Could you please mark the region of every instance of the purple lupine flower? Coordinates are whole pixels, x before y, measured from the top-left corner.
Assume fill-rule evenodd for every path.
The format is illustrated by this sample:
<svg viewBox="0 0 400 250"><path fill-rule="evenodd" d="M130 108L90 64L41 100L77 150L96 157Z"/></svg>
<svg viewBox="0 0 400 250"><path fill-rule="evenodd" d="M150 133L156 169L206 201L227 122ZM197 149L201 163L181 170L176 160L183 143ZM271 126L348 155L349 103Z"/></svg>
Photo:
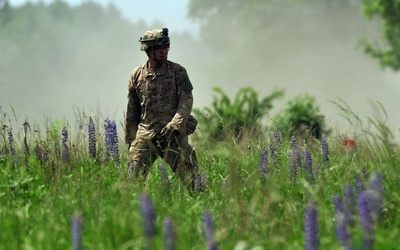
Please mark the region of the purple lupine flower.
<svg viewBox="0 0 400 250"><path fill-rule="evenodd" d="M270 155L271 158L275 167L278 167L278 160L276 151L274 147L275 146L270 145L269 147Z"/></svg>
<svg viewBox="0 0 400 250"><path fill-rule="evenodd" d="M68 132L65 126L64 126L62 130L62 158L65 162L69 162L70 160L70 152L69 148L67 144L68 138Z"/></svg>
<svg viewBox="0 0 400 250"><path fill-rule="evenodd" d="M295 158L297 162L295 163L299 166L302 166L302 161L301 157L297 143L297 138L294 136L292 136L290 141L292 149L293 157L295 157Z"/></svg>
<svg viewBox="0 0 400 250"><path fill-rule="evenodd" d="M96 142L95 129L95 125L92 118L90 117L89 116L88 133L88 148L89 154L91 158L96 158Z"/></svg>
<svg viewBox="0 0 400 250"><path fill-rule="evenodd" d="M164 249L167 250L175 250L176 248L176 232L172 218L166 217L163 222L164 230Z"/></svg>
<svg viewBox="0 0 400 250"><path fill-rule="evenodd" d="M168 177L167 169L166 169L165 165L160 165L159 168L161 175L161 180L166 191L169 191L171 187L171 183Z"/></svg>
<svg viewBox="0 0 400 250"><path fill-rule="evenodd" d="M150 196L145 193L142 193L140 200L142 216L142 224L144 232L145 237L148 243L150 242L153 237L157 234L156 221L156 213L151 199Z"/></svg>
<svg viewBox="0 0 400 250"><path fill-rule="evenodd" d="M365 189L364 183L363 180L359 174L357 174L355 178L355 184L356 192L357 196L361 194Z"/></svg>
<svg viewBox="0 0 400 250"><path fill-rule="evenodd" d="M334 214L336 230L336 234L344 250L353 250L354 246L351 240L351 235L348 230L349 225L347 223L346 225L345 214L345 209L340 196L338 195L334 195L333 198L334 207L335 209Z"/></svg>
<svg viewBox="0 0 400 250"><path fill-rule="evenodd" d="M208 211L206 211L203 217L204 228L205 230L206 250L216 250L217 248L217 247L214 236L214 228L212 216L210 212Z"/></svg>
<svg viewBox="0 0 400 250"><path fill-rule="evenodd" d="M41 147L39 142L37 140L34 147L34 154L37 160L42 161L42 147Z"/></svg>
<svg viewBox="0 0 400 250"><path fill-rule="evenodd" d="M62 130L62 143L66 143L68 139L68 132L65 126L64 126Z"/></svg>
<svg viewBox="0 0 400 250"><path fill-rule="evenodd" d="M15 156L16 152L13 143L14 145L14 142L12 130L11 128L7 128L8 139L8 143L10 150L11 154Z"/></svg>
<svg viewBox="0 0 400 250"><path fill-rule="evenodd" d="M50 150L48 146L45 142L36 140L34 151L36 159L42 162L46 162L49 160Z"/></svg>
<svg viewBox="0 0 400 250"><path fill-rule="evenodd" d="M82 217L79 215L73 215L71 219L71 225L72 243L72 249L75 250L81 250L83 249L82 242L82 226L83 228Z"/></svg>
<svg viewBox="0 0 400 250"><path fill-rule="evenodd" d="M355 213L356 201L355 194L354 196L353 186L349 184L346 184L344 188L344 198L343 202L344 212L344 218L345 224L351 226L354 224L354 220L353 217Z"/></svg>
<svg viewBox="0 0 400 250"><path fill-rule="evenodd" d="M30 131L30 126L28 122L24 122L23 124L24 128L24 141L23 139L24 145L24 152L26 156L29 156L30 155L28 142L27 137L28 128Z"/></svg>
<svg viewBox="0 0 400 250"><path fill-rule="evenodd" d="M197 174L196 179L195 186L195 190L198 192L202 192L206 190L208 186L207 185L206 178L206 174L204 173L199 173L201 174Z"/></svg>
<svg viewBox="0 0 400 250"><path fill-rule="evenodd" d="M370 188L374 190L380 194L383 194L383 179L382 175L378 172L374 172L370 178L369 180L370 186Z"/></svg>
<svg viewBox="0 0 400 250"><path fill-rule="evenodd" d="M321 147L322 157L325 167L328 167L329 165L330 158L329 157L329 146L326 138L324 137L323 136L321 143Z"/></svg>
<svg viewBox="0 0 400 250"><path fill-rule="evenodd" d="M297 148L297 140L295 136L291 136L291 140L290 141L292 148L293 150L293 148Z"/></svg>
<svg viewBox="0 0 400 250"><path fill-rule="evenodd" d="M113 133L112 140L113 138L112 145L112 149L111 154L115 162L118 163L119 161L119 154L118 139L117 126L115 121L112 121L112 129Z"/></svg>
<svg viewBox="0 0 400 250"><path fill-rule="evenodd" d="M258 168L262 176L265 177L269 172L268 154L267 150L265 149L263 149L260 153L260 159L258 164Z"/></svg>
<svg viewBox="0 0 400 250"><path fill-rule="evenodd" d="M372 249L373 245L374 227L374 223L372 215L370 210L369 203L370 196L367 190L361 192L359 196L357 205L359 214L359 219L361 227L363 231L362 248L363 250L367 250Z"/></svg>
<svg viewBox="0 0 400 250"><path fill-rule="evenodd" d="M120 163L119 162L119 157L118 140L118 136L116 123L108 118L105 121L105 126L104 124L105 132L105 139L106 149L109 154L111 154L111 156L116 164Z"/></svg>
<svg viewBox="0 0 400 250"><path fill-rule="evenodd" d="M274 136L274 140L275 144L280 144L281 142L281 135L280 131L276 130L275 129L273 136Z"/></svg>
<svg viewBox="0 0 400 250"><path fill-rule="evenodd" d="M293 149L288 152L288 153L290 172L291 181L294 182L296 181L297 175L297 153L293 151Z"/></svg>
<svg viewBox="0 0 400 250"><path fill-rule="evenodd" d="M309 202L306 208L305 215L305 236L306 240L305 249L308 250L315 250L319 249L319 239L318 222L316 204L313 202Z"/></svg>
<svg viewBox="0 0 400 250"><path fill-rule="evenodd" d="M105 132L104 135L106 151L108 153L110 153L112 148L112 140L113 142L112 135L112 131L111 120L108 118L107 117L104 124L104 128Z"/></svg>
<svg viewBox="0 0 400 250"><path fill-rule="evenodd" d="M129 159L128 169L129 175L129 179L132 180L133 180L135 172L135 162L131 159Z"/></svg>
<svg viewBox="0 0 400 250"><path fill-rule="evenodd" d="M309 183L313 183L314 181L314 173L312 163L312 157L309 151L310 150L304 149L304 168L306 176L306 178Z"/></svg>
<svg viewBox="0 0 400 250"><path fill-rule="evenodd" d="M2 136L4 140L4 145L2 151L4 154L8 154L8 149L6 145L8 144L7 142L6 135L5 137L7 125L3 125L2 128L3 132L2 130Z"/></svg>
<svg viewBox="0 0 400 250"><path fill-rule="evenodd" d="M383 199L383 191L384 193L383 186L383 179L381 174L377 172L374 172L370 178L369 181L369 188L367 189L370 195L370 211L375 217L375 219L378 219L382 213Z"/></svg>

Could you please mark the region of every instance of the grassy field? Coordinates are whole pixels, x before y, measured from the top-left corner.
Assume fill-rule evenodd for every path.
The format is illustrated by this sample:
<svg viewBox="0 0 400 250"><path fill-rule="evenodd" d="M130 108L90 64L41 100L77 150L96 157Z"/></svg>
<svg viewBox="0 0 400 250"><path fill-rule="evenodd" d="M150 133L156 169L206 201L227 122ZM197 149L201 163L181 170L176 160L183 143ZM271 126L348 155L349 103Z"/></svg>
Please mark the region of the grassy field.
<svg viewBox="0 0 400 250"><path fill-rule="evenodd" d="M0 140L0 249L206 249L399 249L398 244L400 224L400 191L398 145L392 141L391 134L382 123L372 122L374 130L360 128L356 147L351 149L343 145L343 138L334 132L321 141L301 138L281 138L277 131L266 130L260 135L239 141L231 140L215 143L196 138L193 142L199 159L201 178L198 182L205 190L191 196L161 159L156 162L145 187L129 178L126 146L122 141L123 133L119 130L116 138L101 121L93 123L87 118L78 121L78 129L69 129L68 124L58 121L42 126L25 124L26 130L17 123L4 120ZM90 134L87 129L90 123L93 127Z"/></svg>

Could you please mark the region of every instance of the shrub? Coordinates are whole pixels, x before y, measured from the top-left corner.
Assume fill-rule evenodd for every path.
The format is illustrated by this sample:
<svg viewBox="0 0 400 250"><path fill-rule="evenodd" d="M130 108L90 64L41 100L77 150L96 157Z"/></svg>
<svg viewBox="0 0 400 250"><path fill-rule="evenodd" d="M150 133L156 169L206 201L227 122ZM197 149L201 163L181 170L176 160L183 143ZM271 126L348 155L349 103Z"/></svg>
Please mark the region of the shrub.
<svg viewBox="0 0 400 250"><path fill-rule="evenodd" d="M241 139L244 130L252 135L261 125L262 118L273 108L272 102L278 98L282 97L284 94L284 90L277 90L260 100L259 99L259 93L250 87L241 88L232 101L219 87L212 89L219 95L214 97L211 107L207 107L203 110L195 109L193 111L200 125L202 136L204 136L211 140L221 141L226 139L227 135L233 135L236 139Z"/></svg>
<svg viewBox="0 0 400 250"><path fill-rule="evenodd" d="M286 108L273 117L273 122L276 129L282 132L285 136L300 135L304 135L306 134L311 135L317 139L320 140L323 134L329 133L325 126L324 121L324 116L320 112L319 108L316 104L316 101L314 97L307 95L302 95L289 100Z"/></svg>

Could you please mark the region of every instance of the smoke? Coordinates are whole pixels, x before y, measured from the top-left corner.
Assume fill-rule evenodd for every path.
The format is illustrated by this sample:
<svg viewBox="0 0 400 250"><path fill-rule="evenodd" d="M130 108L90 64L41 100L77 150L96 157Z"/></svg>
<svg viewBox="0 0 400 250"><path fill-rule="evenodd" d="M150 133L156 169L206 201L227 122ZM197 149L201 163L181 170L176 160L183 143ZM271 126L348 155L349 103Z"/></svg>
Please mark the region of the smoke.
<svg viewBox="0 0 400 250"><path fill-rule="evenodd" d="M399 73L386 70L382 70L376 61L368 56L360 49L356 47L358 36L379 37L376 22L366 20L357 8L349 9L340 9L328 15L323 11L309 6L299 9L274 9L275 18L270 21L270 25L261 37L254 33L254 42L247 44L235 43L234 48L228 45L234 41L224 39L232 36L231 31L225 29L226 20L214 20L213 25L220 34L212 39L203 40L203 32L177 32L170 28L171 43L170 60L182 64L187 70L194 86L195 107L200 108L210 105L213 97L212 88L218 86L232 96L242 87L250 86L257 90L261 96L269 94L276 88L286 89L286 99L275 104L274 114L284 108L287 100L306 93L315 96L328 123L346 130L347 126L333 102L339 98L346 102L353 111L362 118L375 115L376 111L371 103L381 102L389 117L388 125L397 129L400 121L397 114L397 108L400 104L400 99L396 96L399 91ZM149 28L168 26L150 19L151 25L142 22L122 27L118 23L98 32L99 36L93 36L92 43L80 43L90 32L90 22L84 22L88 26L81 29L71 29L70 33L55 41L61 50L44 49L40 51L36 48L26 53L43 53L40 61L27 61L27 57L22 53L16 54L14 62L1 62L0 83L0 98L3 112L11 113L13 108L21 125L25 118L40 120L47 118L74 121L77 115L99 115L103 118L109 117L122 123L126 104L126 83L133 68L144 62L147 58L139 48L138 38ZM235 30L237 36L251 36L247 30ZM51 65L33 72L29 69L38 64ZM216 42L220 45L221 41L228 46L216 49ZM46 29L53 30L52 24L48 23ZM10 47L7 53L12 53L14 48ZM357 133L349 130L348 133Z"/></svg>

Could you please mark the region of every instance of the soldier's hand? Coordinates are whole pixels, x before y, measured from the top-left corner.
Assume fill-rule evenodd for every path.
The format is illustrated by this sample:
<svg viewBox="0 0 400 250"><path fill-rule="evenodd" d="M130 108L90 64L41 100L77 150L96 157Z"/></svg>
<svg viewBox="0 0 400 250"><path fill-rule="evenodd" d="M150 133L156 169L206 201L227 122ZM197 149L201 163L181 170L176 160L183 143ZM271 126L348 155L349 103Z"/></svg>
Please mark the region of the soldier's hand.
<svg viewBox="0 0 400 250"><path fill-rule="evenodd" d="M161 133L161 135L166 137L168 139L172 138L177 132L178 134L178 132L175 127L175 125L171 122L169 123L162 129L160 133Z"/></svg>

